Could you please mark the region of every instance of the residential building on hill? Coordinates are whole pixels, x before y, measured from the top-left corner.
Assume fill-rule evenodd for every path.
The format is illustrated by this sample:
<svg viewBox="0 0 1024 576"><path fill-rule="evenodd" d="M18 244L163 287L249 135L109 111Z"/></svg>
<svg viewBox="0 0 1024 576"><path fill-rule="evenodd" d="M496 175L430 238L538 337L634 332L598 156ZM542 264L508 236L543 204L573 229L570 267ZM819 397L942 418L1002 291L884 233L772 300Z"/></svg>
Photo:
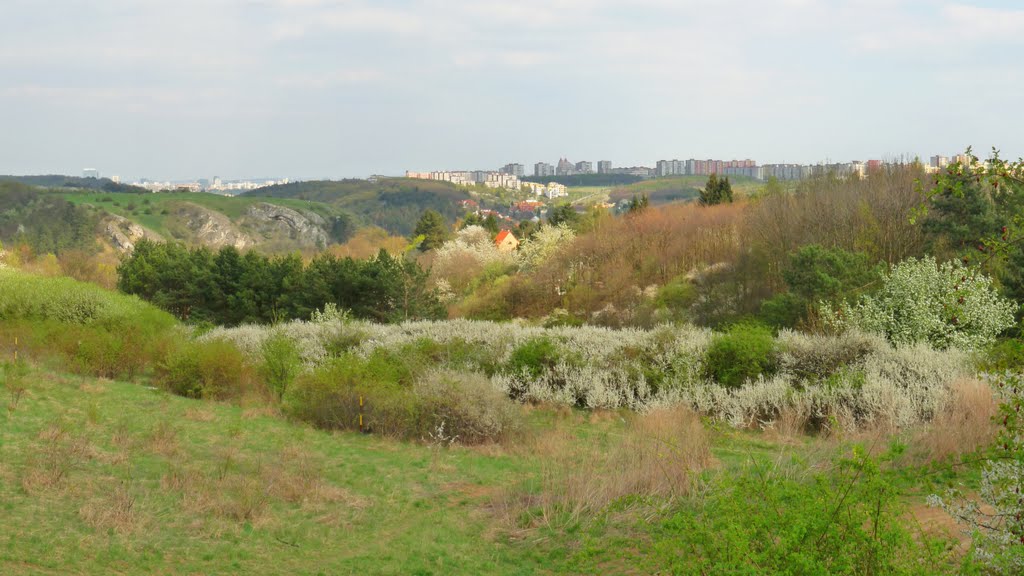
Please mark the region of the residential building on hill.
<svg viewBox="0 0 1024 576"><path fill-rule="evenodd" d="M519 246L519 242L511 232L507 230L502 230L495 239L494 242L498 250L502 252L510 252L515 250Z"/></svg>

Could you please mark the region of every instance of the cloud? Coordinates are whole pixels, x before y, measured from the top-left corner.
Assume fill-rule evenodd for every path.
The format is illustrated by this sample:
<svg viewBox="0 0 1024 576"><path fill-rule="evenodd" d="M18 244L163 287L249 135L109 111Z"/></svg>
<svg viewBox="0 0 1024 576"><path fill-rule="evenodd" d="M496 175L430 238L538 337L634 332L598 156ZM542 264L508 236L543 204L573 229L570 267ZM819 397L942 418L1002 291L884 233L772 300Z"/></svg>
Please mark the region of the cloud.
<svg viewBox="0 0 1024 576"><path fill-rule="evenodd" d="M942 13L952 29L962 37L980 40L986 43L1001 42L1008 42L1019 43L1024 42L1024 10L1019 9L1013 10L991 8L959 4L952 4L944 7Z"/></svg>
<svg viewBox="0 0 1024 576"><path fill-rule="evenodd" d="M1024 88L1017 48L1024 39L1024 10L965 0L247 0L67 0L55 11L47 1L1 0L7 29L0 45L0 117L57 142L64 128L54 118L71 110L80 126L102 138L104 123L163 122L171 126L193 117L196 141L214 140L225 131L259 130L267 136L309 142L307 168L320 175L333 173L341 148L353 163L377 171L435 163L483 167L512 160L530 162L582 148L615 160L681 153L758 156L816 161L822 157L866 157L874 152L857 148L873 141L886 152L887 123L913 135L912 117L935 119L945 110L962 110L960 123L943 128L946 140L987 145L982 139L1022 138L1024 121L1008 117L996 128L977 119L975 110L1004 105ZM176 153L172 148L141 156L137 143L97 140L128 161L150 166ZM963 88L956 80L969 73L998 75L989 93ZM23 158L10 130L0 134L0 157ZM237 161L265 152L242 140ZM551 134L539 139L521 130L522 125L551 128ZM402 135L401 144L382 137L381 123ZM224 150L213 147L195 152L221 156ZM1014 143L994 142L1011 151Z"/></svg>
<svg viewBox="0 0 1024 576"><path fill-rule="evenodd" d="M291 74L278 77L274 82L279 86L287 88L312 89L321 89L340 86L362 85L378 83L386 79L385 75L382 71L371 68L352 68L350 69L338 69L319 73Z"/></svg>

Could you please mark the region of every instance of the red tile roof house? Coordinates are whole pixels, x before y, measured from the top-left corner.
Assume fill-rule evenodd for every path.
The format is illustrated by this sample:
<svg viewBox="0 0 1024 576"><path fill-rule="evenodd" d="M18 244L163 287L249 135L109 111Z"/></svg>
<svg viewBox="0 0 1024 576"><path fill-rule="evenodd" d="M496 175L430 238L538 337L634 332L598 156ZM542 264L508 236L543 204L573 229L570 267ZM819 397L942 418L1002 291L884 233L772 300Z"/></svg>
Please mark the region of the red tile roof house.
<svg viewBox="0 0 1024 576"><path fill-rule="evenodd" d="M506 252L514 251L518 247L519 242L511 232L507 230L502 230L494 240L495 244L499 251Z"/></svg>

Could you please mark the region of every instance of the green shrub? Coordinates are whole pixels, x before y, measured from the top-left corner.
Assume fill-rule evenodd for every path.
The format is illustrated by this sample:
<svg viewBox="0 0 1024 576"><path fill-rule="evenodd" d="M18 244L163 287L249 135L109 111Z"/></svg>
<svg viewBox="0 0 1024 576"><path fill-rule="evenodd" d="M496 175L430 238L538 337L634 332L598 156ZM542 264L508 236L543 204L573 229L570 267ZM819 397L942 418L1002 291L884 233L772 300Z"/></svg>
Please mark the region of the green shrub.
<svg viewBox="0 0 1024 576"><path fill-rule="evenodd" d="M779 474L757 468L737 474L722 475L698 506L683 502L677 512L658 524L649 559L669 564L658 566L660 572L683 574L717 573L724 574L932 574L955 572L955 560L948 543L905 528L907 515L896 486L880 471L880 461L867 455L864 449L856 446L852 456L804 481L801 475Z"/></svg>
<svg viewBox="0 0 1024 576"><path fill-rule="evenodd" d="M262 362L259 367L259 374L268 387L276 394L278 398L282 397L290 383L302 369L302 360L296 345L291 339L280 333L273 335L263 343L261 351Z"/></svg>
<svg viewBox="0 0 1024 576"><path fill-rule="evenodd" d="M114 330L130 325L138 328L144 335L169 329L177 323L172 316L134 297L114 293L94 285L66 278L48 278L31 275L8 269L0 269L0 320L50 320L72 324L102 323Z"/></svg>
<svg viewBox="0 0 1024 576"><path fill-rule="evenodd" d="M67 342L72 348L68 354L71 369L78 373L107 378L123 378L131 379L144 368L146 361L144 350L144 342L137 330L130 327L115 331L99 326L77 326L64 328L61 332L61 339L73 338L74 342Z"/></svg>
<svg viewBox="0 0 1024 576"><path fill-rule="evenodd" d="M1001 341L992 346L979 362L980 368L988 372L999 373L1009 371L1019 372L1024 371L1024 341L1014 338L1009 338Z"/></svg>
<svg viewBox="0 0 1024 576"><path fill-rule="evenodd" d="M494 387L488 378L479 374L448 371L437 371L428 374L418 380L413 389L419 412L418 432L435 441L456 441L468 444L474 444L498 440L514 434L522 428L522 421L519 409L505 394Z"/></svg>
<svg viewBox="0 0 1024 576"><path fill-rule="evenodd" d="M325 429L359 430L361 413L363 430L396 437L410 437L410 431L419 431L418 421L419 415L414 398L409 388L399 384L397 378L402 370L388 370L385 356L364 360L354 355L348 354L328 361L313 371L299 375L286 390L283 401L283 410L287 415Z"/></svg>
<svg viewBox="0 0 1024 576"><path fill-rule="evenodd" d="M525 373L536 380L543 374L550 371L562 359L562 355L556 344L549 337L539 337L528 340L513 351L506 366L506 371L511 374L516 375Z"/></svg>
<svg viewBox="0 0 1024 576"><path fill-rule="evenodd" d="M730 328L728 332L717 336L713 339L706 354L705 363L706 376L713 379L725 387L739 388L745 381L754 379L761 375L768 377L775 373L778 363L776 345L770 330L757 324L737 324Z"/></svg>
<svg viewBox="0 0 1024 576"><path fill-rule="evenodd" d="M158 367L156 378L157 383L173 393L187 397L221 399L238 398L255 387L251 368L247 365L244 356L234 344L224 340L212 340L200 343L196 342L187 342L170 352L165 362Z"/></svg>

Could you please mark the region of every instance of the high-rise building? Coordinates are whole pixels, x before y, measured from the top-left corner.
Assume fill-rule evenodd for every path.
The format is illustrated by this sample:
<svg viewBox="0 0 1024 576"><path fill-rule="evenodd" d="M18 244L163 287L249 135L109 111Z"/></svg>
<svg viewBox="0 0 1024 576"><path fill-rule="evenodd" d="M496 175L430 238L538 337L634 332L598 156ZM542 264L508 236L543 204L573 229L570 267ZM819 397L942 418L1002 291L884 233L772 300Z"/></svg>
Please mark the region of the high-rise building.
<svg viewBox="0 0 1024 576"><path fill-rule="evenodd" d="M509 163L504 166L501 170L502 173L512 175L521 178L525 175L524 166L518 163Z"/></svg>
<svg viewBox="0 0 1024 576"><path fill-rule="evenodd" d="M96 178L96 179L100 178L100 173L98 169L92 168L84 168L82 174L82 178Z"/></svg>
<svg viewBox="0 0 1024 576"><path fill-rule="evenodd" d="M580 161L575 164L575 171L580 174L591 174L594 172L593 167L593 163L589 161Z"/></svg>
<svg viewBox="0 0 1024 576"><path fill-rule="evenodd" d="M678 160L661 160L656 163L655 174L656 176L661 177L675 175L681 175L686 174L687 166L687 162Z"/></svg>
<svg viewBox="0 0 1024 576"><path fill-rule="evenodd" d="M935 168L946 168L949 164L949 158L941 155L931 156L930 162L931 166Z"/></svg>
<svg viewBox="0 0 1024 576"><path fill-rule="evenodd" d="M607 160L602 160L597 162L597 174L610 174L612 170L612 162Z"/></svg>
<svg viewBox="0 0 1024 576"><path fill-rule="evenodd" d="M566 176L575 174L575 165L566 158L561 158L558 163L556 167L556 175L561 176Z"/></svg>
<svg viewBox="0 0 1024 576"><path fill-rule="evenodd" d="M554 166L545 162L537 162L534 166L534 176L539 177L547 177L555 175L555 170Z"/></svg>

